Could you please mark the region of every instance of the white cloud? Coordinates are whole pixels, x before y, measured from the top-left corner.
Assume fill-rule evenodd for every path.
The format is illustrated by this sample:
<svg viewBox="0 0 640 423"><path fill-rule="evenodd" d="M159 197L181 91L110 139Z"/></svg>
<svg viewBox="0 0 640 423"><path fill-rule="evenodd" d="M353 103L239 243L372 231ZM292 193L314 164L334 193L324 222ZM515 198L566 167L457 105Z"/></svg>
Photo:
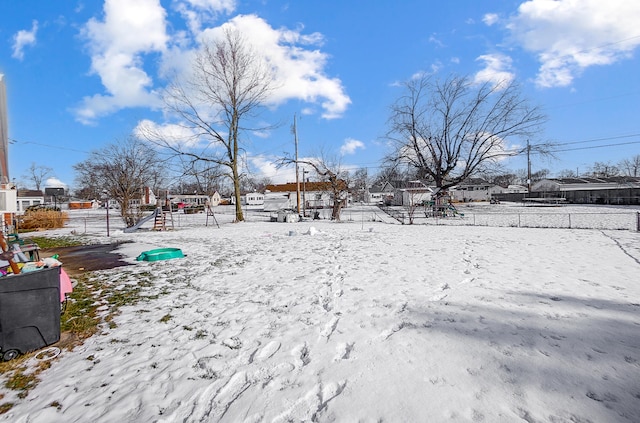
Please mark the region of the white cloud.
<svg viewBox="0 0 640 423"><path fill-rule="evenodd" d="M98 75L107 93L83 98L82 104L76 111L78 120L84 123L92 123L95 119L125 107L153 107L159 104L157 96L152 89L154 83L143 68L143 55L165 51L168 38L166 31L166 14L158 0L140 0L133 2L126 0L106 0L104 6L104 21L92 19L83 27L83 36L87 39L92 61L91 72Z"/></svg>
<svg viewBox="0 0 640 423"><path fill-rule="evenodd" d="M262 19L254 15L237 16L221 26L200 29L200 25L216 14L233 11L237 2L233 0L181 0L175 3L182 16L189 21L190 32L186 30L177 31L170 36L167 32L167 14L158 0L105 0L103 20L92 19L83 27L82 35L86 38L91 57L91 72L100 77L105 92L85 97L75 111L77 120L89 125L101 117L127 107L158 107L160 103L154 84L155 75L148 73L144 66L145 61L157 54L158 77L165 77L187 72L194 52L193 46L206 39L220 35L225 25L232 25L239 29L257 53L262 54L275 71L275 89L269 99L269 105L277 106L291 99L297 99L307 103L306 112L310 112L317 107L325 119L339 118L351 102L340 80L328 76L325 71L329 56L318 49L325 40L320 33L302 34L303 28L290 29L284 28L275 29Z"/></svg>
<svg viewBox="0 0 640 423"><path fill-rule="evenodd" d="M541 64L536 81L540 87L568 86L585 68L596 65L608 65L629 57L640 44L640 38L637 27L640 16L640 2L624 0L530 0L521 4L516 15L510 19L507 27L518 42L527 50L536 54Z"/></svg>
<svg viewBox="0 0 640 423"><path fill-rule="evenodd" d="M499 87L510 84L515 77L514 72L511 72L512 59L510 57L500 54L489 54L480 56L475 60L484 62L485 67L474 75L474 83L479 84L489 82Z"/></svg>
<svg viewBox="0 0 640 423"><path fill-rule="evenodd" d="M340 150L340 154L343 155L351 154L355 154L356 150L359 149L363 149L365 148L365 144L361 141L349 138L347 138L341 147Z"/></svg>
<svg viewBox="0 0 640 423"><path fill-rule="evenodd" d="M292 99L298 99L308 103L319 104L323 110L322 117L328 119L338 118L342 115L351 102L339 78L330 78L324 71L329 56L318 49L324 40L321 34L315 33L308 35L302 34L302 27L294 30L283 28L275 29L260 17L253 15L241 15L234 18L224 25L234 25L258 53L262 54L275 71L275 89L269 101L275 106ZM201 38L218 37L223 27L214 28L203 31ZM303 46L316 47L313 49L302 48Z"/></svg>
<svg viewBox="0 0 640 423"><path fill-rule="evenodd" d="M295 166L278 167L274 158L261 155L249 157L249 161L253 169L255 176L259 178L269 178L272 182L277 184L291 182L295 181ZM300 170L300 178L302 178L302 173Z"/></svg>
<svg viewBox="0 0 640 423"><path fill-rule="evenodd" d="M141 139L152 140L161 140L170 146L181 147L196 147L201 146L203 142L197 135L197 133L182 125L170 124L160 124L146 119L139 122L133 132L135 136Z"/></svg>
<svg viewBox="0 0 640 423"><path fill-rule="evenodd" d="M32 23L32 27L31 30L21 30L16 33L13 38L14 41L13 46L13 50L12 57L22 61L24 57L24 49L26 46L35 45L36 41L36 36L38 28L38 21L34 20Z"/></svg>
<svg viewBox="0 0 640 423"><path fill-rule="evenodd" d="M48 188L68 188L68 185L58 179L59 178L52 177L45 180L44 186Z"/></svg>
<svg viewBox="0 0 640 423"><path fill-rule="evenodd" d="M232 13L236 8L237 4L236 0L176 0L174 6L186 21L192 33L200 33L204 24L214 22L217 17L222 13Z"/></svg>
<svg viewBox="0 0 640 423"><path fill-rule="evenodd" d="M487 26L491 26L498 22L499 21L499 17L497 14L493 13L488 13L483 16L483 21Z"/></svg>

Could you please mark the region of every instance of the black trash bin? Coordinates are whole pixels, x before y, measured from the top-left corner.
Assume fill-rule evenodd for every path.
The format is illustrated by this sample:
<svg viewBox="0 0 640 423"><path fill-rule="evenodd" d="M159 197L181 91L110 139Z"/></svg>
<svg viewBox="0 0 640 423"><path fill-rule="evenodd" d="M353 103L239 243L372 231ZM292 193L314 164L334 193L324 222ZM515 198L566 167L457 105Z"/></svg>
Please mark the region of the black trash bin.
<svg viewBox="0 0 640 423"><path fill-rule="evenodd" d="M60 338L60 267L54 267L0 278L0 356L5 361L11 360L20 354L35 350L56 343Z"/></svg>

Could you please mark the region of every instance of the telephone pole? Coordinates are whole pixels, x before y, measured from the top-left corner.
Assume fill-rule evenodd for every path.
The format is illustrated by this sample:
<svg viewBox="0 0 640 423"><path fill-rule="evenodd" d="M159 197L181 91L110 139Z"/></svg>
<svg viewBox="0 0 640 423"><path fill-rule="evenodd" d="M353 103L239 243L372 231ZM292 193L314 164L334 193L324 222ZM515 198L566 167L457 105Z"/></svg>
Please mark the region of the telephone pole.
<svg viewBox="0 0 640 423"><path fill-rule="evenodd" d="M296 179L297 207L297 212L299 216L301 209L300 204L301 199L300 196L300 184L299 180L298 159L298 140L297 133L296 114L294 114L294 118L293 129L295 145L295 175Z"/></svg>

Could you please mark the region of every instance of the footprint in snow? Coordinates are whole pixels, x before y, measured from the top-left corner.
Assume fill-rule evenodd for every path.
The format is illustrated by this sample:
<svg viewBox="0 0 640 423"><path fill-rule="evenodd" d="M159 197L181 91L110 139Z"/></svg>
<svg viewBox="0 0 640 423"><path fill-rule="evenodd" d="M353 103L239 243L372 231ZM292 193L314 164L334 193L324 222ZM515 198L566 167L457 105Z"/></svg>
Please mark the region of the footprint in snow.
<svg viewBox="0 0 640 423"><path fill-rule="evenodd" d="M439 294L437 294L431 297L430 300L431 301L435 302L436 301L440 301L447 297L447 294L441 293Z"/></svg>
<svg viewBox="0 0 640 423"><path fill-rule="evenodd" d="M255 361L260 362L264 361L273 356L281 347L281 343L277 341L271 341L256 353L255 357Z"/></svg>
<svg viewBox="0 0 640 423"><path fill-rule="evenodd" d="M231 349L239 349L242 345L242 341L237 337L232 337L226 339L222 341L222 344L226 346Z"/></svg>
<svg viewBox="0 0 640 423"><path fill-rule="evenodd" d="M300 366L298 367L303 367L310 363L311 360L310 356L310 352L307 343L303 343L292 350L291 354L300 362L296 363Z"/></svg>
<svg viewBox="0 0 640 423"><path fill-rule="evenodd" d="M355 343L356 342L351 342L353 343L342 343L337 346L337 354L335 358L334 357L334 361L347 360L349 359L353 350Z"/></svg>
<svg viewBox="0 0 640 423"><path fill-rule="evenodd" d="M327 338L327 342L331 336L336 329L339 321L339 319L337 316L333 316L331 320L327 323L322 331L321 330L320 337L323 338Z"/></svg>

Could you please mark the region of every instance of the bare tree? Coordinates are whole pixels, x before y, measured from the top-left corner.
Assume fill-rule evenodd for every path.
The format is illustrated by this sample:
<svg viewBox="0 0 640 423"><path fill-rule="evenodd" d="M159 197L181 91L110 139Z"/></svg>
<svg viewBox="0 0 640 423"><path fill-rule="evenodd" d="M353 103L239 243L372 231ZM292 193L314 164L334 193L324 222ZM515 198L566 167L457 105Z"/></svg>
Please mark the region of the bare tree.
<svg viewBox="0 0 640 423"><path fill-rule="evenodd" d="M167 111L179 120L183 132L191 134L187 137L168 138L161 132L149 127L141 129L142 136L166 148L174 154L193 162L204 162L220 166L225 169L225 174L233 183L236 208L236 221L244 221L241 203L241 135L249 128L243 127L243 122L256 113L257 109L262 106L272 88L273 78L272 70L253 50L238 30L228 27L223 30L223 38L210 42L205 42L193 61L190 75L182 80L176 78L164 95L164 100Z"/></svg>
<svg viewBox="0 0 640 423"><path fill-rule="evenodd" d="M340 158L336 157L329 158L323 151L316 160L298 160L298 164L303 164L311 167L320 181L325 182L332 201L332 212L331 219L339 222L342 209L347 203L350 192L350 176L348 171L342 165ZM286 156L278 161L279 167L296 163L296 159Z"/></svg>
<svg viewBox="0 0 640 423"><path fill-rule="evenodd" d="M477 172L483 171L499 162L502 158L521 153L526 150L508 151L505 147L505 140L515 137L528 138L538 131L545 118L536 107L532 107L522 98L517 85L513 83L489 84L476 85L466 77L451 77L441 82L426 75L404 83L405 92L391 108L389 138L394 144L394 150L386 159L393 164L407 164L416 169L421 178L431 178L440 192L463 181Z"/></svg>
<svg viewBox="0 0 640 423"><path fill-rule="evenodd" d="M184 190L183 194L196 191L201 194L212 195L215 191L219 191L219 188L222 184L222 178L224 178L224 172L219 164L208 162L187 160L182 163L182 177L186 179L186 183L180 182ZM187 184L188 188L184 189Z"/></svg>
<svg viewBox="0 0 640 423"><path fill-rule="evenodd" d="M74 165L74 169L77 173L77 184L83 187L85 192L91 193L97 198L102 198L105 193L111 200L115 200L120 207L120 213L127 227L133 226L142 215L142 211L131 207L131 200L142 199L144 186L150 186L157 181L161 174L161 164L155 151L149 146L136 138L130 138L124 141L112 143L100 150L92 152L85 161Z"/></svg>
<svg viewBox="0 0 640 423"><path fill-rule="evenodd" d="M22 177L28 180L34 184L36 190L41 191L43 182L49 177L53 176L53 169L49 167L40 165L36 165L33 161L30 166L27 170L27 174Z"/></svg>
<svg viewBox="0 0 640 423"><path fill-rule="evenodd" d="M578 177L577 172L571 169L564 169L559 172L559 177L562 178L576 178Z"/></svg>
<svg viewBox="0 0 640 423"><path fill-rule="evenodd" d="M625 176L629 176L636 177L640 176L640 155L635 155L630 158L624 159L618 164L619 168Z"/></svg>
<svg viewBox="0 0 640 423"><path fill-rule="evenodd" d="M603 178L617 176L620 174L619 168L609 162L595 162L590 169L590 173L592 177Z"/></svg>
<svg viewBox="0 0 640 423"><path fill-rule="evenodd" d="M393 181L405 180L409 177L405 173L400 171L396 165L389 165L383 167L376 175L373 181L374 185L378 184L378 185L382 184L386 182Z"/></svg>
<svg viewBox="0 0 640 423"><path fill-rule="evenodd" d="M359 168L353 172L351 179L352 183L352 188L354 196L356 201L369 202L368 194L368 190L370 183L369 174L367 168Z"/></svg>

